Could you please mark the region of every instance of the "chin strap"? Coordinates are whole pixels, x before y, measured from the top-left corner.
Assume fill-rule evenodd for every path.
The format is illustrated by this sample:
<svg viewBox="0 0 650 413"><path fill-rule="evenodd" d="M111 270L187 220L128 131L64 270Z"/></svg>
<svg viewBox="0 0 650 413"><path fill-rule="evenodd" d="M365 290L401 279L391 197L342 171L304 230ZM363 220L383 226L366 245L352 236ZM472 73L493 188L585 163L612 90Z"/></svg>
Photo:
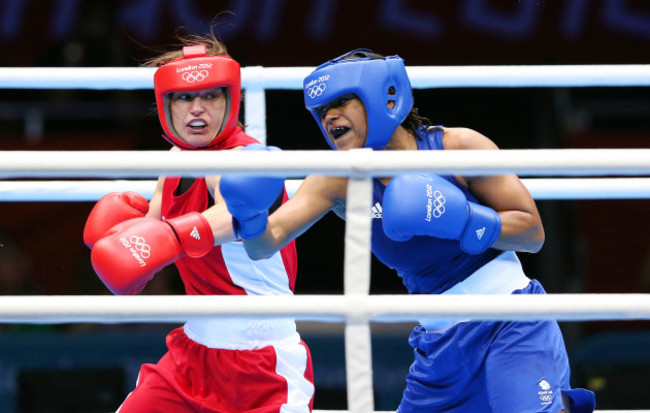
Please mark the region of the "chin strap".
<svg viewBox="0 0 650 413"><path fill-rule="evenodd" d="M585 389L578 388L574 389L566 390L561 390L563 403L565 408L565 411L569 413L592 413L595 409L595 396L594 392Z"/></svg>

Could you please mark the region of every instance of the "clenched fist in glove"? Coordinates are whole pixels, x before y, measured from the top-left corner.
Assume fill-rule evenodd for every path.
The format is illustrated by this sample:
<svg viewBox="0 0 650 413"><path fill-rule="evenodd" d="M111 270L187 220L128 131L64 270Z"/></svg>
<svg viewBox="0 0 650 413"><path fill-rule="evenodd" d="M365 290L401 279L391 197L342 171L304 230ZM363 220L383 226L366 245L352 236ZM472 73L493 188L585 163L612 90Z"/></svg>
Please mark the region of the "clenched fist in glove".
<svg viewBox="0 0 650 413"><path fill-rule="evenodd" d="M123 193L112 192L102 197L93 208L86 222L83 235L84 242L89 248L93 248L94 244L111 228L115 225L124 221L144 216L149 211L149 203L144 197L134 192L121 192Z"/></svg>
<svg viewBox="0 0 650 413"><path fill-rule="evenodd" d="M236 236L245 239L257 238L265 231L268 219L268 210L284 190L284 179L275 177L226 175L221 178L220 185L220 191L233 218L233 228ZM277 147L252 144L243 148L244 151L280 151Z"/></svg>
<svg viewBox="0 0 650 413"><path fill-rule="evenodd" d="M400 174L391 180L385 190L383 201L383 226L386 236L397 241L405 241L416 235L426 235L438 238L460 240L460 249L471 254L477 254L483 252L495 243L500 234L501 222L499 214L492 208L468 201L462 190L437 175L421 173Z"/></svg>
<svg viewBox="0 0 650 413"><path fill-rule="evenodd" d="M136 218L121 223L111 228L94 246L91 253L91 261L96 272L107 287L115 294L137 294L156 273L179 258L186 255L192 257L202 257L210 251L214 243L213 233L207 219L199 213L195 212L164 221L151 218Z"/></svg>

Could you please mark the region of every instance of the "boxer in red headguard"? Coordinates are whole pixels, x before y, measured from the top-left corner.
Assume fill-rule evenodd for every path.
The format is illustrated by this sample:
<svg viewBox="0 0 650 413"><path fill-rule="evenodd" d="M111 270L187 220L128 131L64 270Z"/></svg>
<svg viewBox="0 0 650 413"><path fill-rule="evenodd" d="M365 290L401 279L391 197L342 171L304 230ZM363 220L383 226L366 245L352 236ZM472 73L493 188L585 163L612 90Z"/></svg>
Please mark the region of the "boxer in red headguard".
<svg viewBox="0 0 650 413"><path fill-rule="evenodd" d="M207 176L199 178L161 177L150 202L134 192L108 194L99 201L91 212L84 230L84 241L92 249L91 258L94 269L107 287L115 294L136 294L164 267L174 262L179 271L187 294L206 295L293 295L296 273L296 250L293 242L265 261L251 261L233 231L231 217L219 192L219 176ZM292 318L214 318L188 321L184 326L173 331L167 337L168 351L156 365L146 364L142 366L136 387L117 411L121 413L141 412L270 413L311 411L314 391L310 352L298 335ZM240 65L227 54L225 46L213 36L203 37L194 36L181 39L186 46L151 60L148 64L157 67L154 82L158 112L165 139L174 145L171 150L269 150L244 133L238 121L240 101ZM274 196L279 193L277 205L287 200L286 192L281 184Z"/></svg>

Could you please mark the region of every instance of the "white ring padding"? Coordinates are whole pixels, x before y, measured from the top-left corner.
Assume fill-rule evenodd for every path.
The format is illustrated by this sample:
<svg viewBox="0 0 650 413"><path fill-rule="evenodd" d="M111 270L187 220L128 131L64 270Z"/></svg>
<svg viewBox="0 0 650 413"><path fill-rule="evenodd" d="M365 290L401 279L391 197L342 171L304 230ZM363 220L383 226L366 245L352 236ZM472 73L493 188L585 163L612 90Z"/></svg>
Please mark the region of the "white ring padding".
<svg viewBox="0 0 650 413"><path fill-rule="evenodd" d="M490 87L583 87L606 86L650 86L650 65L539 65L537 66L439 66L407 67L407 71L413 88Z"/></svg>
<svg viewBox="0 0 650 413"><path fill-rule="evenodd" d="M520 175L650 175L650 149L541 149L537 150L504 150L496 151L474 150L452 151L351 151L295 150L264 152L256 151L147 151L145 156L142 151L8 151L0 152L0 178L29 177L124 177L153 178L178 175L192 176L221 175L227 173L237 173L250 176L262 173L269 176L300 177L313 173L360 178L397 175L402 172L427 172L439 174L457 174L469 176L516 173Z"/></svg>
<svg viewBox="0 0 650 413"><path fill-rule="evenodd" d="M345 349L345 363L347 390L347 405L351 412L367 413L374 411L372 354L370 325L366 322L360 323L348 323L345 327L344 345Z"/></svg>
<svg viewBox="0 0 650 413"><path fill-rule="evenodd" d="M522 179L523 183L527 188L535 200L557 200L561 199L566 200L589 199L650 199L650 178L568 178L563 179Z"/></svg>
<svg viewBox="0 0 650 413"><path fill-rule="evenodd" d="M264 77L264 70L261 66L248 67L246 79L247 85L245 89L243 101L244 105L244 111L247 126L246 131L247 134L254 137L262 143L266 143L267 138L266 133L266 99L263 81Z"/></svg>
<svg viewBox="0 0 650 413"><path fill-rule="evenodd" d="M372 201L372 181L368 179L360 179L350 178L347 184L344 263L344 294L348 297L367 297L370 290L370 281L371 255L369 247L371 240L371 223L368 217ZM348 409L355 412L370 412L374 411L373 392L372 359L370 326L365 314L356 311L347 315L345 330L345 355ZM361 151L368 153L371 149L353 149L356 153ZM361 274L368 274L368 276L358 276Z"/></svg>
<svg viewBox="0 0 650 413"><path fill-rule="evenodd" d="M344 242L345 246L344 255L344 293L366 295L370 292L370 277L365 278L354 275L370 273L371 265L371 256L370 249L366 247L371 244L371 221L368 217L372 202L373 189L371 179L349 179L347 185L347 194L345 216L345 235Z"/></svg>
<svg viewBox="0 0 650 413"><path fill-rule="evenodd" d="M119 180L57 181L0 181L0 202L10 202L97 201L107 193L131 191L136 192L148 199L152 197L156 184L156 180ZM531 194L534 199L541 200L613 199L650 199L650 178L536 178L521 180ZM298 179L289 179L284 182L289 196L293 196L303 181Z"/></svg>
<svg viewBox="0 0 650 413"><path fill-rule="evenodd" d="M137 193L150 200L153 195L157 180L152 180L97 180L93 181L0 181L0 201L27 202L75 201L77 202L96 201L108 193L132 191Z"/></svg>
<svg viewBox="0 0 650 413"><path fill-rule="evenodd" d="M11 89L79 89L114 90L153 89L153 78L156 68L127 67L120 67L64 68L60 67L48 68L21 67L17 68L0 68L0 88Z"/></svg>
<svg viewBox="0 0 650 413"><path fill-rule="evenodd" d="M407 70L413 88L516 87L586 87L609 86L650 86L650 65L563 65L507 66L408 66ZM118 89L126 90L137 89L152 89L154 68L123 67L109 68L102 67L84 68L44 68L19 67L15 68L0 68L0 88L11 89L95 89L99 90ZM260 86L265 89L283 89L296 90L301 89L303 80L315 67L243 67L242 72L242 86L245 90L250 85Z"/></svg>
<svg viewBox="0 0 650 413"><path fill-rule="evenodd" d="M348 295L246 296L3 296L0 302L0 323L38 323L43 324L77 322L110 323L143 322L184 322L190 319L216 316L243 317L269 317L290 316L300 320L327 322L343 322L350 317L359 320L363 318L377 322L412 322L423 317L438 317L453 320L470 318L474 320L547 320L570 321L650 319L650 294L559 294L537 295L469 295L465 296L425 295L371 295L352 294Z"/></svg>

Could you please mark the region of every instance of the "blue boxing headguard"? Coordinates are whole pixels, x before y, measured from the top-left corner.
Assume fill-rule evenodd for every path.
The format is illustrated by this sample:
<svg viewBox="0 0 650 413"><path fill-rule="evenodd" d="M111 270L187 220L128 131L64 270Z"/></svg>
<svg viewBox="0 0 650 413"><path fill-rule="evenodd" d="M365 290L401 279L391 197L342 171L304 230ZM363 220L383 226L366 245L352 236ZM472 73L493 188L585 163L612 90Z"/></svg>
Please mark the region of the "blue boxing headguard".
<svg viewBox="0 0 650 413"><path fill-rule="evenodd" d="M367 119L367 136L364 147L380 150L386 146L396 128L406 119L413 105L412 91L403 60L397 55L378 59L371 57L369 49L356 49L319 66L305 78L303 85L305 105L314 117L331 147L336 149L323 126L317 109L339 97L348 94L355 94L364 103ZM393 108L389 108L390 101L394 102ZM362 57L349 57L358 54Z"/></svg>

